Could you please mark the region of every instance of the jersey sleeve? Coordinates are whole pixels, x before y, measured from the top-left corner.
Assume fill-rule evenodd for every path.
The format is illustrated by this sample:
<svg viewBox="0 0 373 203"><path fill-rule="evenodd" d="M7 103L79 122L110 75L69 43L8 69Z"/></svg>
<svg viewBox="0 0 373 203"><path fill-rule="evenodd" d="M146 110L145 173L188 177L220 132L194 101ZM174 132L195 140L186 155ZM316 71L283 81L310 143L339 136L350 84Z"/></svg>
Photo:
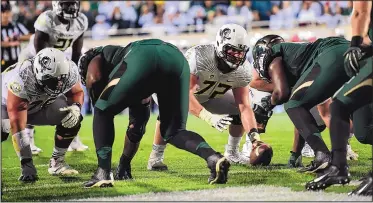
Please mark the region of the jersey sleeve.
<svg viewBox="0 0 373 203"><path fill-rule="evenodd" d="M70 65L71 69L70 68L70 73L65 90L64 89L64 93L68 92L74 85L80 82L80 76L78 68L74 62L72 61L70 61Z"/></svg>
<svg viewBox="0 0 373 203"><path fill-rule="evenodd" d="M43 12L37 19L34 24L35 31L36 30L41 31L47 34L52 32L51 25L52 27L52 16L50 15L50 11L45 11L47 12Z"/></svg>
<svg viewBox="0 0 373 203"><path fill-rule="evenodd" d="M247 61L245 61L243 65L241 67L239 71L235 77L237 78L236 80L238 81L236 85L238 85L235 87L245 87L251 82L252 78L252 65Z"/></svg>
<svg viewBox="0 0 373 203"><path fill-rule="evenodd" d="M27 99L28 101L27 91L24 84L22 80L19 75L14 75L9 81L7 86L9 91L11 92L16 96L23 99Z"/></svg>
<svg viewBox="0 0 373 203"><path fill-rule="evenodd" d="M189 49L184 53L185 57L188 62L190 69L190 73L194 75L197 75L197 70L196 55L196 51L195 47L193 47Z"/></svg>

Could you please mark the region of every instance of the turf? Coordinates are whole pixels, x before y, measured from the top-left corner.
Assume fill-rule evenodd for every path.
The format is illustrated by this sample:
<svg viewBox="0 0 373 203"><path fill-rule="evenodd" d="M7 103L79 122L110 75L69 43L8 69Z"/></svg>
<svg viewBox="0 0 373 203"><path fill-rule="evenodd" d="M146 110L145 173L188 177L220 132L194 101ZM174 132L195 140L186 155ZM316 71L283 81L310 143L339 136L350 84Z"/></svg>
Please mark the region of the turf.
<svg viewBox="0 0 373 203"><path fill-rule="evenodd" d="M156 117L152 116L147 127L147 131L141 143L138 153L132 163L132 171L135 181L116 181L114 188L104 188L86 189L82 188L82 183L90 178L95 170L97 165L92 134L92 116L85 117L80 134L82 141L91 148L86 152L68 152L66 161L81 173L77 176L71 177L50 176L47 171L49 159L54 145L54 127L37 127L35 139L37 146L45 150L33 159L38 168L39 181L33 184L22 184L17 179L20 174L19 163L10 140L2 143L2 201L55 201L71 199L95 197L105 197L143 193L193 190L223 187L256 185L256 184L288 187L296 191L304 190L304 183L313 179L313 175L297 173L295 169L287 169L286 165L291 148L293 136L293 125L285 114L276 114L269 122L266 135L261 136L264 141L271 144L274 150L274 154L271 165L267 167L232 166L230 171L229 180L226 185L208 185L207 180L209 172L204 161L198 157L170 146L166 147L165 162L170 170L166 172L159 172L147 171L146 167L148 158L151 148ZM223 153L227 138L227 133L220 133L203 122L190 115L187 128L200 133L212 147ZM353 148L359 155L359 161L349 161L351 174L354 180L360 179L371 167L371 147L367 145L362 145L354 137L351 143ZM113 149L113 169L117 165L123 146L124 135L128 121L128 116L117 116L115 120L116 126L116 137ZM346 193L356 186L349 185L342 187L329 187L326 192ZM324 131L323 137L330 147L330 141L328 131ZM312 159L304 159L302 163L307 164Z"/></svg>

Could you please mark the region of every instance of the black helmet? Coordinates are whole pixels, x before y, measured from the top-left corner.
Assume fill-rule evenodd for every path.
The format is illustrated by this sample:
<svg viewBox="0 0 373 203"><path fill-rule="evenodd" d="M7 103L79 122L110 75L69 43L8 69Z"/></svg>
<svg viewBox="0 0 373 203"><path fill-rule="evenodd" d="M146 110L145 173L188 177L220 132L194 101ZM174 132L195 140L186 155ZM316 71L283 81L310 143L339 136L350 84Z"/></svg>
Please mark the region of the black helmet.
<svg viewBox="0 0 373 203"><path fill-rule="evenodd" d="M81 81L83 85L86 85L86 81L85 81L88 69L88 66L90 62L93 58L101 53L103 48L102 46L98 46L90 49L81 56L78 62L78 67L81 78Z"/></svg>
<svg viewBox="0 0 373 203"><path fill-rule="evenodd" d="M280 43L285 42L283 38L281 36L275 35L266 35L257 41L254 47L252 52L253 58L253 64L254 68L258 73L261 78L266 80L269 81L268 68L273 59L273 57L271 49L273 45Z"/></svg>

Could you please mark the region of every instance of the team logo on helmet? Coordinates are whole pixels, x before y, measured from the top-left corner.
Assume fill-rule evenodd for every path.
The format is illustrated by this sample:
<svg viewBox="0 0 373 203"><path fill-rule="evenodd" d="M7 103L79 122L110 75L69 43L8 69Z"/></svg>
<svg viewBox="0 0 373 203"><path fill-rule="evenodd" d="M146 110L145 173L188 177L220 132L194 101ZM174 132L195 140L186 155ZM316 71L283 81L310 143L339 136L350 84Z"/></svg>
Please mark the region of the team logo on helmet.
<svg viewBox="0 0 373 203"><path fill-rule="evenodd" d="M232 38L230 37L231 31L231 30L232 29L226 28L220 31L221 40L221 44L222 43L224 42L222 41L229 40Z"/></svg>
<svg viewBox="0 0 373 203"><path fill-rule="evenodd" d="M39 63L42 67L42 71L41 69L42 73L44 70L53 70L49 67L51 63L51 59L47 56L45 56L39 59Z"/></svg>

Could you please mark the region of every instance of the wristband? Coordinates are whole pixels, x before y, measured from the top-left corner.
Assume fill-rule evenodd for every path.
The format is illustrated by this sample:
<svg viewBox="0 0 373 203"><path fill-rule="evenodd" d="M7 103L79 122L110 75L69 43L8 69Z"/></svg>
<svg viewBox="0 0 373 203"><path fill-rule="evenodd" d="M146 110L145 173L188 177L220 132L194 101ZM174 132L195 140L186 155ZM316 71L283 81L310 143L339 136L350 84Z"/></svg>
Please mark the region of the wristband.
<svg viewBox="0 0 373 203"><path fill-rule="evenodd" d="M359 47L363 42L363 38L360 36L353 36L351 40L351 47Z"/></svg>

